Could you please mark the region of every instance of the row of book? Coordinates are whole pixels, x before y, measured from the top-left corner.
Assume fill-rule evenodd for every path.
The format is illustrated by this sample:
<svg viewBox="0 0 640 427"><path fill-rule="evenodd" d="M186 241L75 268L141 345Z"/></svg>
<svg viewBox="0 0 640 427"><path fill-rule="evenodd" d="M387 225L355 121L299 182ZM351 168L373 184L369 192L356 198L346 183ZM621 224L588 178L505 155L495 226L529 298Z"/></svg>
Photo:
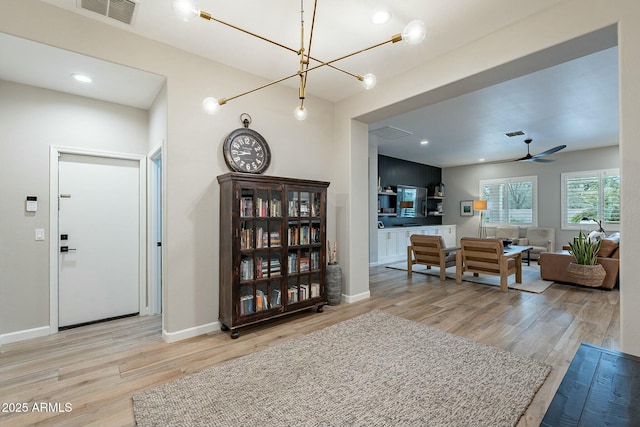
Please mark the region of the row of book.
<svg viewBox="0 0 640 427"><path fill-rule="evenodd" d="M241 260L240 267L240 281L246 281L253 280L254 276L259 279L281 275L281 263L279 257L273 257L269 259L260 257L256 258L257 269L254 275L254 262L252 257L246 257ZM320 254L317 250L299 257L297 253L293 252L289 253L287 257L288 265L287 271L290 273L307 272L311 270L318 270L320 267Z"/></svg>
<svg viewBox="0 0 640 427"><path fill-rule="evenodd" d="M280 259L276 258L269 259L257 258L256 262L260 268L257 271L257 278L277 276L281 275L281 268Z"/></svg>
<svg viewBox="0 0 640 427"><path fill-rule="evenodd" d="M261 197L245 196L240 197L240 217L282 217L282 201L278 199L274 198L270 200ZM320 209L319 198L316 197L311 204L308 199L299 200L295 199L288 202L288 215L291 217L317 217Z"/></svg>
<svg viewBox="0 0 640 427"><path fill-rule="evenodd" d="M305 256L298 257L298 254L293 252L288 254L288 273L306 272L310 270L316 270L320 268L320 254L317 250Z"/></svg>
<svg viewBox="0 0 640 427"><path fill-rule="evenodd" d="M314 298L320 296L320 287L319 283L313 283L309 284L301 284L298 288L294 286L289 287L287 291L288 302L291 303L303 301L310 298Z"/></svg>
<svg viewBox="0 0 640 427"><path fill-rule="evenodd" d="M266 200L262 198L258 197L255 200L255 212L254 209L254 200L252 196L244 196L240 198L240 217L282 217L282 201L277 199Z"/></svg>
<svg viewBox="0 0 640 427"><path fill-rule="evenodd" d="M256 230L255 248L281 247L280 232L276 230L269 232L265 231L262 227L258 227ZM240 243L241 249L253 249L254 235L253 229L249 228L241 228Z"/></svg>
<svg viewBox="0 0 640 427"><path fill-rule="evenodd" d="M320 242L320 228L315 226L309 227L311 226L289 226L287 236L288 245L301 245Z"/></svg>
<svg viewBox="0 0 640 427"><path fill-rule="evenodd" d="M268 200L263 199L259 197L256 200L256 217L266 217L268 216L273 217L282 217L282 204L281 200L276 199Z"/></svg>
<svg viewBox="0 0 640 427"><path fill-rule="evenodd" d="M256 289L255 299L251 294L241 296L240 301L240 314L245 315L280 306L281 304L281 289L273 289L271 293L271 301L268 301L266 294L260 289ZM320 283L312 283L310 284L302 284L298 287L294 286L290 286L287 290L287 300L289 304L306 300L310 298L315 298L320 296Z"/></svg>
<svg viewBox="0 0 640 427"><path fill-rule="evenodd" d="M257 288L255 300L253 295L247 295L241 296L240 303L240 314L244 315L264 310L271 308L268 304L267 298L263 291ZM273 300L272 305L273 307Z"/></svg>
<svg viewBox="0 0 640 427"><path fill-rule="evenodd" d="M290 200L288 204L288 216L293 217L307 217L309 216L316 217L319 210L319 205L314 203L310 205L308 200Z"/></svg>
<svg viewBox="0 0 640 427"><path fill-rule="evenodd" d="M248 257L241 259L240 268L240 281L254 280L254 276L253 259Z"/></svg>

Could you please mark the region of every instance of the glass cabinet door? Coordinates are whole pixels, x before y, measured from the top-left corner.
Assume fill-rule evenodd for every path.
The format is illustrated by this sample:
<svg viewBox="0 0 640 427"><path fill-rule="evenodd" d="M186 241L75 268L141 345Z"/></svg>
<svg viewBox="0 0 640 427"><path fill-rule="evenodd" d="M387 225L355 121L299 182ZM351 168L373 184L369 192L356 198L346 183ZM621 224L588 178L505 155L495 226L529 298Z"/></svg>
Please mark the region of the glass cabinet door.
<svg viewBox="0 0 640 427"><path fill-rule="evenodd" d="M240 250L240 260L239 283L239 300L237 300L237 313L241 316L250 316L266 310L282 307L282 270L283 248L281 239L283 223L283 193L280 186L268 187L253 187L247 186L240 189L239 207L239 232L237 243Z"/></svg>
<svg viewBox="0 0 640 427"><path fill-rule="evenodd" d="M321 193L305 189L295 190L289 189L287 193L287 211L288 215L286 227L287 237L287 272L288 276L287 287L287 305L303 302L310 299L320 297L321 293L320 289L322 264L324 257L322 252L323 226L321 215L322 197Z"/></svg>

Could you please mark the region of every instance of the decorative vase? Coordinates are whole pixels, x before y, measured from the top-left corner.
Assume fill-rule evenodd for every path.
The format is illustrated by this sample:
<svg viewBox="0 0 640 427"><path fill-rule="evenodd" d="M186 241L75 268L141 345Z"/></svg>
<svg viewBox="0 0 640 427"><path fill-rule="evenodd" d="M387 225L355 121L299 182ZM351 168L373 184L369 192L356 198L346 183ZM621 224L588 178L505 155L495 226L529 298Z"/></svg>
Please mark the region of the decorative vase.
<svg viewBox="0 0 640 427"><path fill-rule="evenodd" d="M328 305L339 305L341 301L342 289L342 277L341 266L336 263L328 263L326 271L326 292Z"/></svg>
<svg viewBox="0 0 640 427"><path fill-rule="evenodd" d="M606 276L606 272L603 266L599 264L591 265L582 265L571 262L567 268L568 274L572 281L578 284L586 286L595 287L601 286Z"/></svg>

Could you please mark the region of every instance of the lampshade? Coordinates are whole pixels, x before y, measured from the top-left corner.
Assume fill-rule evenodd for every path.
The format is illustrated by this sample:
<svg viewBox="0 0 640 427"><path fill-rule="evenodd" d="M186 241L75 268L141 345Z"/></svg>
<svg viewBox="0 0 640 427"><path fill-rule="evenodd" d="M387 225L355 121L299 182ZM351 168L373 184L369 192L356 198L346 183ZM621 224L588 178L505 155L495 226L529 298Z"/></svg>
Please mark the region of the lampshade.
<svg viewBox="0 0 640 427"><path fill-rule="evenodd" d="M473 209L479 211L483 211L487 210L487 201L485 200L474 200L473 203Z"/></svg>

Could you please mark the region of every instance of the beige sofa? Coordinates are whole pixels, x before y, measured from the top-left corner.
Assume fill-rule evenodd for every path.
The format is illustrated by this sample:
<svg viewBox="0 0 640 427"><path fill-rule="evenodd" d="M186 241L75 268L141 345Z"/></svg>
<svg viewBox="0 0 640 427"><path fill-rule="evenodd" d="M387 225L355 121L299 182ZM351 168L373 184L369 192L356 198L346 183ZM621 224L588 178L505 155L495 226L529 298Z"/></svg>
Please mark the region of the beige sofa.
<svg viewBox="0 0 640 427"><path fill-rule="evenodd" d="M555 249L555 228L533 227L526 228L525 237L520 237L520 227L501 227L499 226L495 228L495 238L511 240L516 245L533 247L529 254L531 259L538 259L540 252L553 252Z"/></svg>
<svg viewBox="0 0 640 427"><path fill-rule="evenodd" d="M540 254L543 252L553 252L555 249L555 228L529 227L526 231L526 237L518 240L518 245L523 246L532 246L533 248L530 252L531 259L538 259Z"/></svg>
<svg viewBox="0 0 640 427"><path fill-rule="evenodd" d="M619 241L619 235L602 239L601 247L598 254L598 263L604 267L606 274L604 281L600 288L611 289L615 287L618 282L619 276L619 260L620 256ZM569 263L573 261L573 256L566 250L559 252L542 252L539 259L540 273L542 279L568 283L574 283L569 276L567 269Z"/></svg>

